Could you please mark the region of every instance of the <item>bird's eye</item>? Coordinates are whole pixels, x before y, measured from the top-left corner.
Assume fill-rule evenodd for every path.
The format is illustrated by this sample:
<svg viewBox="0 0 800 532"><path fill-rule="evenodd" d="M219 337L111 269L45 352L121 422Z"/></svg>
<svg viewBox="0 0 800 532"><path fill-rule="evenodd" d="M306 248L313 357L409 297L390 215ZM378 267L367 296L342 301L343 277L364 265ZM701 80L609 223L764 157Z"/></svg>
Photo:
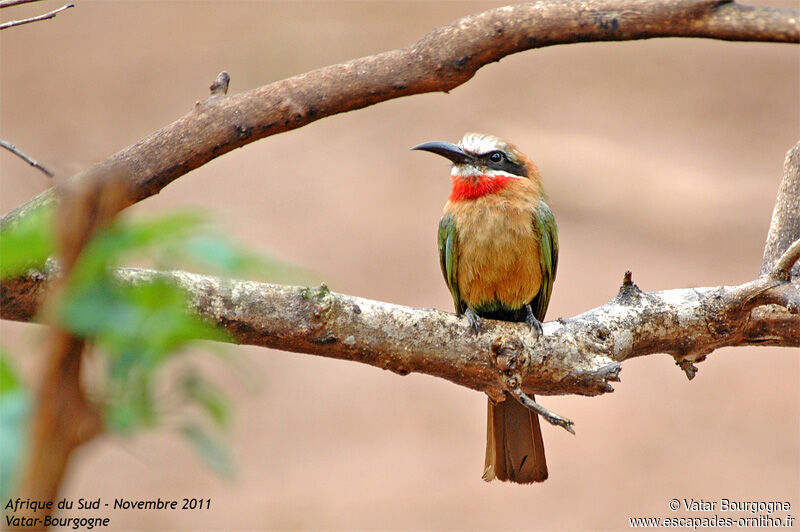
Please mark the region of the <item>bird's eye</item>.
<svg viewBox="0 0 800 532"><path fill-rule="evenodd" d="M498 151L495 151L491 153L490 152L489 159L491 162L498 163L504 160L505 156L502 152Z"/></svg>

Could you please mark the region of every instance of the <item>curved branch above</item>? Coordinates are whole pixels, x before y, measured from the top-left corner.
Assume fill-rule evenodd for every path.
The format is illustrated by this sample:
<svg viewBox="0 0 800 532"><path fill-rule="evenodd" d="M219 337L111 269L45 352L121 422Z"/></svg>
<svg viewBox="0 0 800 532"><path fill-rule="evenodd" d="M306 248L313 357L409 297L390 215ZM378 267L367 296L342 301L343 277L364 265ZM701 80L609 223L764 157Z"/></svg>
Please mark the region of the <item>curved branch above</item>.
<svg viewBox="0 0 800 532"><path fill-rule="evenodd" d="M196 104L193 110L178 120L99 163L98 171L126 175L132 184L128 205L157 193L167 184L216 157L259 139L304 126L326 116L358 109L391 99L421 93L452 90L472 78L478 69L511 54L535 48L579 42L636 40L663 37L693 37L737 41L800 42L800 10L747 6L719 0L669 0L658 2L643 0L542 0L537 2L500 8L461 18L449 25L435 29L411 46L326 67L231 96L216 95ZM5 216L0 224L9 223L42 204L55 201L54 189L49 189Z"/></svg>

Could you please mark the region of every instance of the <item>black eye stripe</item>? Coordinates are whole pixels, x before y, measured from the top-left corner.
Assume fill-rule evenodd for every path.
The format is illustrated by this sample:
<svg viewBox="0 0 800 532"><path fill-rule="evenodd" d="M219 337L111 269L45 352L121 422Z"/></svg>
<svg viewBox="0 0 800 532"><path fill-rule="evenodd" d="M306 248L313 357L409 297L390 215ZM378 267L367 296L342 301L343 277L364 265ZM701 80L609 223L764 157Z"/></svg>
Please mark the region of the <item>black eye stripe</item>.
<svg viewBox="0 0 800 532"><path fill-rule="evenodd" d="M480 157L488 168L504 171L513 175L524 177L528 177L527 171L524 166L511 161L507 154L499 150L495 150L485 154ZM492 159L493 155L497 160ZM498 154L501 158L497 158Z"/></svg>

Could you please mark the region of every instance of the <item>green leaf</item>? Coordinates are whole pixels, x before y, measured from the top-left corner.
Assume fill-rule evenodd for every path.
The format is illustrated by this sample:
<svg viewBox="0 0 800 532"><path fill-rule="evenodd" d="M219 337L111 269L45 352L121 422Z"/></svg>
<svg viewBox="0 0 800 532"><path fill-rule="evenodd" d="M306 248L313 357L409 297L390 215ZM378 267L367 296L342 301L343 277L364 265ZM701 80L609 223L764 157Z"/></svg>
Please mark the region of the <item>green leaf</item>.
<svg viewBox="0 0 800 532"><path fill-rule="evenodd" d="M105 415L109 429L116 432L129 433L139 428L156 426L159 420L158 402L152 392L162 364L199 339L224 341L228 339L227 334L187 311L186 295L182 289L165 281L158 280L142 285L124 286L111 279L101 279L97 284L88 284L70 295L63 307L63 319L70 329L90 338L108 354L108 373L106 409ZM213 391L197 386L195 400L199 401L216 423L223 423L225 415L221 401L213 396Z"/></svg>
<svg viewBox="0 0 800 532"><path fill-rule="evenodd" d="M17 391L24 386L17 375L15 370L11 363L7 353L4 348L0 347L0 398L3 394Z"/></svg>
<svg viewBox="0 0 800 532"><path fill-rule="evenodd" d="M186 240L181 250L186 260L197 264L215 269L219 271L232 273L244 271L256 262L255 258L247 255L225 240L211 235L198 235Z"/></svg>
<svg viewBox="0 0 800 532"><path fill-rule="evenodd" d="M224 395L211 384L193 371L185 374L181 380L181 388L187 400L195 403L202 407L219 428L225 429L229 427L230 421L230 409L229 404Z"/></svg>
<svg viewBox="0 0 800 532"><path fill-rule="evenodd" d="M135 367L122 379L111 379L107 390L108 398L104 410L104 419L106 427L113 432L124 434L129 434L141 428L148 428L156 426L159 421L159 415L157 402L152 390L153 379L139 368Z"/></svg>
<svg viewBox="0 0 800 532"><path fill-rule="evenodd" d="M47 259L54 251L52 219L52 208L40 208L23 217L18 223L4 228L0 232L0 278L17 277L32 268L43 270Z"/></svg>
<svg viewBox="0 0 800 532"><path fill-rule="evenodd" d="M164 371L164 366L197 340L213 340L230 343L230 337L223 331L189 312L189 295L178 286L157 278L152 282L133 285L123 285L111 274L111 268L133 260L139 265L149 261L174 267L189 263L216 270L226 274L248 271L263 275L276 273L294 275L302 271L286 264L256 256L210 231L202 217L190 214L177 214L146 220L119 219L96 235L83 250L66 285L57 315L66 329L93 342L107 355L105 379L100 383L105 425L112 432L129 434L141 429L157 426L170 418L172 404L155 392L166 388L159 380L165 373L174 379L174 373ZM198 406L204 419L199 420L218 430L229 428L231 415L230 405L221 391L198 375L191 375L178 382L181 406ZM205 461L221 474L231 474L234 462L229 451L214 433L206 432L200 425L186 424L180 430Z"/></svg>
<svg viewBox="0 0 800 532"><path fill-rule="evenodd" d="M198 268L202 271L207 271L228 275L253 275L260 278L276 281L303 283L308 284L314 276L310 272L298 267L267 256L253 253L233 243L221 236L207 232L187 239L170 251L173 260Z"/></svg>
<svg viewBox="0 0 800 532"><path fill-rule="evenodd" d="M124 401L117 395L112 401L104 407L103 418L104 425L110 432L122 435L127 435L146 425L144 421L147 417L143 412L137 411L136 406L129 401Z"/></svg>
<svg viewBox="0 0 800 532"><path fill-rule="evenodd" d="M72 281L79 284L104 276L108 267L117 265L125 258L135 253L144 253L159 246L173 246L182 239L186 239L201 228L206 223L202 217L188 213L166 215L149 220L130 221L123 219L119 219L96 235L83 251L76 264L72 276Z"/></svg>
<svg viewBox="0 0 800 532"><path fill-rule="evenodd" d="M175 351L198 339L224 341L229 339L225 332L211 325L198 316L189 313L186 294L182 289L165 281L157 280L151 283L131 286L124 286L108 278L78 286L70 287L61 315L64 323L72 331L80 335L90 337L103 348L114 354L133 351L151 356L151 362L157 362L171 351Z"/></svg>
<svg viewBox="0 0 800 532"><path fill-rule="evenodd" d="M213 469L220 475L228 477L232 476L234 469L233 458L229 449L225 444L212 436L200 426L192 423L188 423L181 427L181 432L202 459Z"/></svg>
<svg viewBox="0 0 800 532"><path fill-rule="evenodd" d="M6 500L20 468L24 452L31 406L31 398L29 392L18 377L7 356L4 351L0 348L0 451L0 500Z"/></svg>

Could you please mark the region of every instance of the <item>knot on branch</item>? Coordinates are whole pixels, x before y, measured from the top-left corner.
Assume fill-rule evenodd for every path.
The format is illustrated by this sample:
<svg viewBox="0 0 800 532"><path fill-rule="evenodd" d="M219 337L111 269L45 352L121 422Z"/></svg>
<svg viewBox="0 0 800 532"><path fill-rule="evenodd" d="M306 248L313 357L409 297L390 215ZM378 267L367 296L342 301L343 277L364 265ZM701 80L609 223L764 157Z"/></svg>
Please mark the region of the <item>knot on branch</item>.
<svg viewBox="0 0 800 532"><path fill-rule="evenodd" d="M319 345L324 345L337 343L340 340L336 334L328 330L328 316L332 311L334 302L329 288L323 282L318 288L302 287L299 292L300 297L303 302L308 305L306 314L309 318L306 325L310 331L315 331L309 336L309 340L312 344Z"/></svg>
<svg viewBox="0 0 800 532"><path fill-rule="evenodd" d="M502 387L508 391L510 391L520 386L522 382L522 373L526 372L530 364L530 359L522 342L518 338L505 339L497 336L490 346L494 366L500 371L499 377Z"/></svg>
<svg viewBox="0 0 800 532"><path fill-rule="evenodd" d="M716 339L724 337L740 326L744 324L745 318L742 309L744 302L741 298L735 297L727 297L723 287L719 287L707 296L703 302L704 315L706 316L706 322L707 328L712 337Z"/></svg>
<svg viewBox="0 0 800 532"><path fill-rule="evenodd" d="M233 124L237 138L241 140L245 140L252 136L254 129L253 127L238 121Z"/></svg>
<svg viewBox="0 0 800 532"><path fill-rule="evenodd" d="M694 365L692 360L686 359L676 360L676 364L683 370L689 380L693 379L698 371L698 368ZM705 359L704 355L702 358L695 360L699 362Z"/></svg>
<svg viewBox="0 0 800 532"><path fill-rule="evenodd" d="M753 298L757 304L776 304L786 308L789 313L795 315L800 313L800 291L797 280L792 278L793 269L800 259L800 239L797 239L783 252L767 275L760 278L766 286L754 294Z"/></svg>
<svg viewBox="0 0 800 532"><path fill-rule="evenodd" d="M624 275L622 284L616 297L615 301L621 304L632 306L638 303L643 293L639 287L634 283L632 281L632 274L631 270L627 270Z"/></svg>
<svg viewBox="0 0 800 532"><path fill-rule="evenodd" d="M593 328L591 333L596 341L595 344L601 346L601 349L606 348L613 349L613 335L611 330L604 325L600 324Z"/></svg>
<svg viewBox="0 0 800 532"><path fill-rule="evenodd" d="M611 34L614 34L618 32L620 25L620 19L622 18L622 14L618 11L592 11L592 19L593 23L597 28L605 31Z"/></svg>
<svg viewBox="0 0 800 532"><path fill-rule="evenodd" d="M792 279L793 266L800 260L800 238L787 247L771 268L762 268L762 275L754 281L735 287L719 287L705 299L704 307L709 332L716 337L727 335L746 326L751 319L751 312L758 307L766 305L776 305L785 309L793 316L800 314L800 288L798 288L797 279Z"/></svg>
<svg viewBox="0 0 800 532"><path fill-rule="evenodd" d="M209 87L211 97L217 96L221 96L227 94L228 89L230 80L229 74L225 71L221 71L218 75L213 83Z"/></svg>
<svg viewBox="0 0 800 532"><path fill-rule="evenodd" d="M319 318L322 312L328 311L332 305L331 298L331 292L325 283L322 283L318 288L304 287L300 288L300 295L303 300L314 303L314 317Z"/></svg>
<svg viewBox="0 0 800 532"><path fill-rule="evenodd" d="M490 345L490 351L495 367L500 370L500 379L502 391L496 395L487 390L487 393L493 401L514 400L505 398L508 393L525 406L552 424L562 427L574 435L573 422L548 410L537 403L522 390L522 370L528 366L528 361L527 353L520 339L513 338L506 340L501 337L496 337Z"/></svg>
<svg viewBox="0 0 800 532"><path fill-rule="evenodd" d="M501 337L496 337L490 345L490 351L492 355L493 365L502 373L507 376L525 366L527 366L527 361L524 356L524 347L521 341L515 338L506 340Z"/></svg>
<svg viewBox="0 0 800 532"><path fill-rule="evenodd" d="M529 361L523 343L517 338L508 339L501 337L496 337L490 344L490 351L491 363L498 371L497 375L499 387L486 390L487 395L496 402L504 400L506 391L512 391L520 388L522 381L521 371L528 366Z"/></svg>
<svg viewBox="0 0 800 532"><path fill-rule="evenodd" d="M752 295L747 301L748 308L752 309L758 306L770 304L774 304L784 308L791 314L795 315L800 313L800 289L789 281L778 281L773 278L767 277L759 279L765 286Z"/></svg>
<svg viewBox="0 0 800 532"><path fill-rule="evenodd" d="M562 381L574 386L575 388L583 390L580 394L591 396L599 395L605 393L612 393L614 389L610 382L621 382L619 375L621 370L621 364L618 362L611 362L594 370L574 370Z"/></svg>
<svg viewBox="0 0 800 532"><path fill-rule="evenodd" d="M220 98L226 95L227 93L230 81L230 75L225 71L221 71L209 87L210 94L206 99L201 102L199 100L195 102L195 109L204 104Z"/></svg>

